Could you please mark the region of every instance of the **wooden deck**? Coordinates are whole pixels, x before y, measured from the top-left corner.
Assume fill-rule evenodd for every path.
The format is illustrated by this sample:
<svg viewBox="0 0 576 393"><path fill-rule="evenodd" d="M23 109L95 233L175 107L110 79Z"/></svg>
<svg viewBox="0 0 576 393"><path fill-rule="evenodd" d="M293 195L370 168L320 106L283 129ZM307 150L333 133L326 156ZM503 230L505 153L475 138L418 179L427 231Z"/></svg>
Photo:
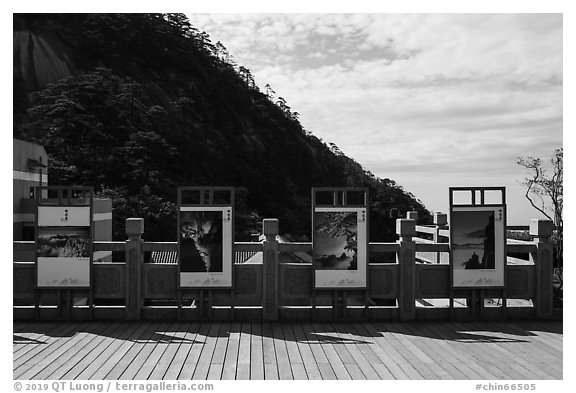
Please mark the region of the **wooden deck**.
<svg viewBox="0 0 576 393"><path fill-rule="evenodd" d="M226 323L222 322L200 323L173 321L171 322L13 323L13 379L93 379L100 380L255 379L401 379L542 380L563 378L563 343L562 322L521 321L517 322L424 322L324 323L288 322L270 323L248 322Z"/></svg>

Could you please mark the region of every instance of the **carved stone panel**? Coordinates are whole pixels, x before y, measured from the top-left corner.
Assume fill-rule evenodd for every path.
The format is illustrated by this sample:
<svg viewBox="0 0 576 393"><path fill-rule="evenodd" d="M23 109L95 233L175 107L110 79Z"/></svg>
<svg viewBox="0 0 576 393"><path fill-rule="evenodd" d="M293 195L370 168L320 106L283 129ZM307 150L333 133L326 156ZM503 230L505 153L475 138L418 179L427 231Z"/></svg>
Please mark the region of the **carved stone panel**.
<svg viewBox="0 0 576 393"><path fill-rule="evenodd" d="M285 270L282 278L283 282L284 293L288 295L299 295L307 297L311 295L312 289L312 276L310 270L306 269L289 269L289 268Z"/></svg>
<svg viewBox="0 0 576 393"><path fill-rule="evenodd" d="M13 288L14 294L21 294L28 293L33 294L35 287L35 270L33 264L28 264L23 266L14 267L13 272Z"/></svg>
<svg viewBox="0 0 576 393"><path fill-rule="evenodd" d="M369 269L370 294L373 295L393 298L395 290L394 285L394 278L393 273L391 269L383 269L380 268L376 269Z"/></svg>
<svg viewBox="0 0 576 393"><path fill-rule="evenodd" d="M118 266L100 266L94 263L93 272L94 297L109 298L115 297L120 298L124 298L124 290L123 286L125 264L118 264Z"/></svg>
<svg viewBox="0 0 576 393"><path fill-rule="evenodd" d="M450 292L450 275L449 266L443 267L441 268L423 268L419 269L416 296L419 297L449 297Z"/></svg>
<svg viewBox="0 0 576 393"><path fill-rule="evenodd" d="M506 282L507 286L507 296L510 297L529 298L529 288L528 281L529 279L527 270L512 269L508 269Z"/></svg>
<svg viewBox="0 0 576 393"><path fill-rule="evenodd" d="M242 267L244 268L236 268L234 272L234 292L239 295L250 295L256 293L259 287L257 279L258 275L255 269L248 268Z"/></svg>
<svg viewBox="0 0 576 393"><path fill-rule="evenodd" d="M552 271L552 267L551 264L552 260L552 256L549 250L546 249L541 252L540 257L539 263L542 265L541 274L543 278L540 282L540 311L543 315L547 315L551 311L552 299L553 288L552 287L552 280L548 280L548 274L544 274L544 272Z"/></svg>
<svg viewBox="0 0 576 393"><path fill-rule="evenodd" d="M152 267L148 266L144 271L146 282L146 291L144 295L146 297L176 297L178 273L176 266L165 267L167 266L159 267Z"/></svg>

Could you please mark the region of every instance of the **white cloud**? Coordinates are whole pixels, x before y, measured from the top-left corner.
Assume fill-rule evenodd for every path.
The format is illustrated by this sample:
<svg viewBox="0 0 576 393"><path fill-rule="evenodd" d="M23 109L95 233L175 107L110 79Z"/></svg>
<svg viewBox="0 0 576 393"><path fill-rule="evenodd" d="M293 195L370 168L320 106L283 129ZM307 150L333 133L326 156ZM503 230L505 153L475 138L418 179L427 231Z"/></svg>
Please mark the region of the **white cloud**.
<svg viewBox="0 0 576 393"><path fill-rule="evenodd" d="M228 47L238 63L250 68L260 86L269 83L279 95L285 98L292 109L299 112L302 124L319 137L334 143L378 176L394 178L400 183L405 179L411 184L432 164L438 174L447 173L452 178L479 180L486 171L498 183L498 172L509 184L509 176L516 171L515 158L519 155L548 155L562 143L562 15L556 14L258 14L224 15L192 15L192 22ZM447 176L438 175L438 182L448 187L451 183Z"/></svg>

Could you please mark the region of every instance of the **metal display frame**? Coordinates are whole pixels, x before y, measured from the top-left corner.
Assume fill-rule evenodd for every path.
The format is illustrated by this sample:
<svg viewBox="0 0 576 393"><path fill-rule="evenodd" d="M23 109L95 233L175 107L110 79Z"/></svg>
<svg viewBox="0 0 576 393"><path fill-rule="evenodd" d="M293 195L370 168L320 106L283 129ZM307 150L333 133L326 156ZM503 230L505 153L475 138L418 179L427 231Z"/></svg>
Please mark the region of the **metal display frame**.
<svg viewBox="0 0 576 393"><path fill-rule="evenodd" d="M182 186L177 188L177 203L178 209L177 220L178 264L178 289L185 290L233 289L234 285L234 213L235 191L235 187L215 187L193 186ZM181 254L181 213L185 211L221 211L223 223L229 220L230 224L230 240L225 239L223 233L222 242L222 273L208 272L182 272L180 256ZM182 273L198 275L207 279L216 274L225 274L227 264L229 271L229 283L222 285L182 285ZM214 196L215 192L229 192L229 203L214 203ZM199 196L198 203L188 203L183 201L183 194L187 192L198 192ZM229 253L225 254L225 243L229 243Z"/></svg>
<svg viewBox="0 0 576 393"><path fill-rule="evenodd" d="M472 290L505 289L506 283L506 258L507 254L506 245L506 191L505 187L449 187L450 217L450 252L449 256L450 266L450 286L452 290ZM453 243L454 235L454 212L464 212L466 211L493 211L495 215L500 215L499 220L501 223L501 232L496 233L496 223L494 226L495 231L494 235L495 239L495 244L501 244L500 255L502 263L501 266L501 273L502 285L475 285L471 286L463 285L455 285L454 278L454 247ZM485 203L486 197L486 191L495 191L500 192L501 203ZM470 193L470 203L454 203L454 192L463 192ZM500 234L500 241L496 238ZM497 258L495 254L495 267Z"/></svg>
<svg viewBox="0 0 576 393"><path fill-rule="evenodd" d="M312 189L312 244L313 286L315 291L354 290L368 290L369 250L368 187L343 187L339 188L321 187L316 187ZM358 223L364 223L364 240L358 239L356 252L358 277L355 279L360 281L360 285L318 285L323 276L322 272L329 272L331 276L336 276L332 279L339 280L344 279L354 271L346 270L325 270L316 269L315 241L316 213L329 212L358 212ZM359 204L350 204L348 194L352 192L359 193L363 193L362 202ZM318 203L318 193L332 193L332 203Z"/></svg>
<svg viewBox="0 0 576 393"><path fill-rule="evenodd" d="M91 290L93 286L93 254L94 250L93 239L94 235L93 206L94 192L93 187L46 186L36 186L36 193L35 244L36 242L35 253L35 267L36 289L49 290ZM75 286L53 285L47 286L39 284L38 279L39 268L38 265L38 242L40 209L44 207L68 208L79 207L87 207L89 220L89 243L88 247L89 259L89 282L88 286ZM49 198L51 192L56 192L57 198ZM46 198L41 197L46 194Z"/></svg>

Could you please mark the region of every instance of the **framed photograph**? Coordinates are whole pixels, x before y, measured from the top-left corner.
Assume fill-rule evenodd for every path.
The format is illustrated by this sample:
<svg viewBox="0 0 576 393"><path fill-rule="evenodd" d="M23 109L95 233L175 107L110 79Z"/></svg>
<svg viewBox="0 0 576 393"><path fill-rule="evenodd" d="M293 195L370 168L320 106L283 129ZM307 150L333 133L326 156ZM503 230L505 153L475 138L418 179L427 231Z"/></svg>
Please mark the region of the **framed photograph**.
<svg viewBox="0 0 576 393"><path fill-rule="evenodd" d="M53 227L39 227L37 238L38 272L38 286L45 287L90 287L90 256L91 244L90 227L83 226L75 227L55 226Z"/></svg>
<svg viewBox="0 0 576 393"><path fill-rule="evenodd" d="M38 198L36 229L36 271L38 288L60 289L91 288L92 238L92 201L91 197L81 200L74 197L75 188L59 187L45 187L51 192L55 193L58 197L52 198ZM89 189L81 188L81 190L90 193Z"/></svg>
<svg viewBox="0 0 576 393"><path fill-rule="evenodd" d="M339 207L315 207L313 215L313 263L315 288L320 289L357 288L365 288L367 284L367 253L368 239L367 232L367 209L363 207Z"/></svg>
<svg viewBox="0 0 576 393"><path fill-rule="evenodd" d="M232 207L212 206L180 206L178 219L180 287L187 288L210 287L219 287L224 288L232 286L233 240Z"/></svg>
<svg viewBox="0 0 576 393"><path fill-rule="evenodd" d="M503 288L505 283L504 271L506 262L505 239L505 211L504 206L455 206L451 208L450 227L450 237L451 247L450 260L452 268L452 288Z"/></svg>

